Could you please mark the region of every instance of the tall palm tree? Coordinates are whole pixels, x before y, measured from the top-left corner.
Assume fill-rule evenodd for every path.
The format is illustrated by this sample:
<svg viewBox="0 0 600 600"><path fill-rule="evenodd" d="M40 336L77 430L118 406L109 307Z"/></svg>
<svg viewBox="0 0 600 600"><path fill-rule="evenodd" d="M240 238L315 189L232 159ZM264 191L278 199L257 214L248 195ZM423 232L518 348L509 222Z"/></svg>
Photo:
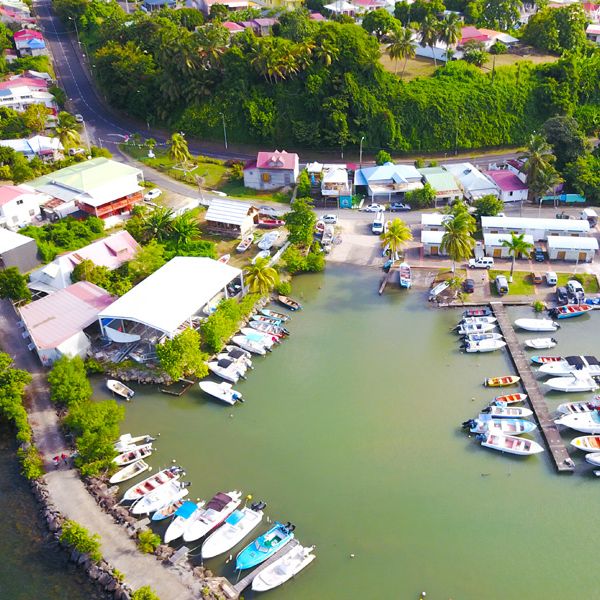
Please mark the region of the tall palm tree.
<svg viewBox="0 0 600 600"><path fill-rule="evenodd" d="M144 218L143 228L144 236L147 241L155 239L160 242L165 240L169 236L173 218L173 211L167 208L159 206Z"/></svg>
<svg viewBox="0 0 600 600"><path fill-rule="evenodd" d="M543 177L542 173L552 167L555 160L551 147L542 135L533 133L529 139L526 150L518 157L522 160L525 160L525 170L527 174L528 192L528 201L534 201L536 191L540 186L539 178Z"/></svg>
<svg viewBox="0 0 600 600"><path fill-rule="evenodd" d="M448 61L448 50L451 46L455 46L460 41L461 37L462 22L459 16L452 12L448 17L440 21L438 33L439 39L446 44L446 65Z"/></svg>
<svg viewBox="0 0 600 600"><path fill-rule="evenodd" d="M388 247L393 258L397 257L402 247L413 238L410 228L403 220L396 217L388 226L386 231L380 235L380 238L382 247Z"/></svg>
<svg viewBox="0 0 600 600"><path fill-rule="evenodd" d="M434 47L439 38L438 20L433 15L427 15L423 20L420 26L419 33L420 41L420 45L424 47L430 47L432 50L434 65L437 66L437 61L435 55Z"/></svg>
<svg viewBox="0 0 600 600"><path fill-rule="evenodd" d="M390 41L386 48L389 58L395 61L395 69L394 73L397 74L398 62L399 60L404 59L404 64L401 76L403 78L408 59L415 56L416 50L412 41L412 31L408 28L400 28L392 32L389 36Z"/></svg>
<svg viewBox="0 0 600 600"><path fill-rule="evenodd" d="M58 121L55 130L60 141L64 148L74 147L80 143L80 134L78 130L78 125L73 116L69 113L65 111L61 111L58 115Z"/></svg>
<svg viewBox="0 0 600 600"><path fill-rule="evenodd" d="M533 201L535 201L543 196L549 191L554 190L558 185L564 181L563 179L553 165L550 165L539 172L537 178L529 188L533 195Z"/></svg>
<svg viewBox="0 0 600 600"><path fill-rule="evenodd" d="M169 235L175 242L176 248L178 249L199 238L200 234L199 224L195 217L193 217L191 213L187 212L177 217L170 222L169 229Z"/></svg>
<svg viewBox="0 0 600 600"><path fill-rule="evenodd" d="M513 282L513 274L517 255L525 255L529 256L534 245L524 240L525 234L519 234L511 233L511 237L510 240L502 240L502 246L508 248L509 253L512 257L511 272L510 270L509 282Z"/></svg>
<svg viewBox="0 0 600 600"><path fill-rule="evenodd" d="M171 136L170 141L169 156L177 163L188 163L186 162L192 159L188 148L188 144L184 137L183 133L175 133Z"/></svg>
<svg viewBox="0 0 600 600"><path fill-rule="evenodd" d="M268 266L269 260L265 258L257 260L254 265L249 265L245 270L245 279L251 293L259 293L261 296L266 294L278 283L278 275L276 270L272 267Z"/></svg>
<svg viewBox="0 0 600 600"><path fill-rule="evenodd" d="M441 252L449 255L452 260L452 271L454 274L456 261L466 260L471 256L475 241L471 234L471 225L468 219L464 218L464 214L473 219L468 213L458 213L455 217L444 222L444 232L440 247Z"/></svg>

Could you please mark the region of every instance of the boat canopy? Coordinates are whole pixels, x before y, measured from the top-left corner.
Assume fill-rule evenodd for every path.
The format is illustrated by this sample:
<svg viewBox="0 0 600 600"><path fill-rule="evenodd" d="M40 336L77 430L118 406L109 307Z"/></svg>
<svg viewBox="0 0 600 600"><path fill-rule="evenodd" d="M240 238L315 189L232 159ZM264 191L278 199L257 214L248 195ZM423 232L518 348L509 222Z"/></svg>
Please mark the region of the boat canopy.
<svg viewBox="0 0 600 600"><path fill-rule="evenodd" d="M231 525L235 525L239 523L243 518L244 516L244 512L239 510L235 510L226 520L226 523Z"/></svg>
<svg viewBox="0 0 600 600"><path fill-rule="evenodd" d="M218 512L220 512L228 503L232 501L232 498L228 495L224 493L220 492L213 497L209 502L206 507L208 509L212 509Z"/></svg>
<svg viewBox="0 0 600 600"><path fill-rule="evenodd" d="M229 367L233 364L231 360L224 358L219 360L218 361L218 365L219 367L227 369Z"/></svg>
<svg viewBox="0 0 600 600"><path fill-rule="evenodd" d="M578 370L582 370L585 366L585 364L581 356L568 356L567 355L566 360L569 365L573 366Z"/></svg>
<svg viewBox="0 0 600 600"><path fill-rule="evenodd" d="M246 354L244 351L238 348L233 348L233 349L229 351L228 355L234 359L243 358Z"/></svg>
<svg viewBox="0 0 600 600"><path fill-rule="evenodd" d="M186 519L190 517L198 507L194 502L190 501L186 501L175 511L174 515L175 517L180 516Z"/></svg>
<svg viewBox="0 0 600 600"><path fill-rule="evenodd" d="M587 361L590 366L600 366L600 361L594 356L584 356L585 360Z"/></svg>

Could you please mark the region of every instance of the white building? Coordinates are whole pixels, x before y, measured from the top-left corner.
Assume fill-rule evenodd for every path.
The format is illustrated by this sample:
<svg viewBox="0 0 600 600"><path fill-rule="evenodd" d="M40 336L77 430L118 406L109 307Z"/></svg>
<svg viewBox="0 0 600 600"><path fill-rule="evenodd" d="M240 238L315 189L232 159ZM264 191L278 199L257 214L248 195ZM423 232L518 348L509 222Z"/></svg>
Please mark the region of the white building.
<svg viewBox="0 0 600 600"><path fill-rule="evenodd" d="M29 160L37 157L46 162L50 162L62 158L64 148L58 137L50 137L37 135L27 139L12 139L0 140L0 146L10 147L16 152L23 154Z"/></svg>
<svg viewBox="0 0 600 600"><path fill-rule="evenodd" d="M509 234L511 233L520 234L524 233L532 236L534 241L544 240L549 236L587 236L590 230L590 226L587 220L558 219L514 217L482 217L482 230L484 234L488 233L495 234Z"/></svg>
<svg viewBox="0 0 600 600"><path fill-rule="evenodd" d="M403 199L406 192L423 188L422 177L421 173L412 165L398 164L388 162L384 164L371 167L366 167L356 171L354 182L355 186L366 186L368 194L372 201L391 201L398 198Z"/></svg>
<svg viewBox="0 0 600 600"><path fill-rule="evenodd" d="M497 258L512 258L507 247L503 245L503 242L511 240L511 234L496 234L486 233L484 236L484 242L485 254L490 257ZM534 243L533 236L526 234L524 237L524 241L530 244Z"/></svg>
<svg viewBox="0 0 600 600"><path fill-rule="evenodd" d="M53 114L56 112L57 108L53 94L46 91L36 91L27 86L19 85L16 82L14 87L0 89L0 107L5 107L10 108L19 112L24 112L28 106L35 104L41 104L51 110Z"/></svg>
<svg viewBox="0 0 600 600"><path fill-rule="evenodd" d="M421 233L421 240L423 247L424 254L430 256L446 256L447 254L441 251L441 245L444 234L444 231L439 231L423 230Z"/></svg>
<svg viewBox="0 0 600 600"><path fill-rule="evenodd" d="M276 150L272 152L258 152L256 160L248 163L244 169L244 185L249 188L263 190L269 190L278 189L289 186L293 186L296 182L299 174L299 154Z"/></svg>
<svg viewBox="0 0 600 600"><path fill-rule="evenodd" d="M11 229L15 229L30 224L40 213L40 205L50 199L48 195L36 192L34 189L24 184L16 186L12 185L7 185L0 187L0 226Z"/></svg>
<svg viewBox="0 0 600 600"><path fill-rule="evenodd" d="M468 163L445 164L444 168L453 175L460 184L468 201L472 202L484 196L489 195L499 196L498 190L495 184L491 181L479 170L472 164Z"/></svg>
<svg viewBox="0 0 600 600"><path fill-rule="evenodd" d="M549 236L547 242L548 252L550 260L558 260L584 262L593 262L595 254L599 247L597 239L592 237Z"/></svg>
<svg viewBox="0 0 600 600"><path fill-rule="evenodd" d="M258 216L259 212L257 208L251 204L234 200L216 198L211 200L210 205L206 213L205 219L209 230L218 234L235 238L239 237L243 238L252 233L258 224Z"/></svg>
<svg viewBox="0 0 600 600"><path fill-rule="evenodd" d="M440 213L423 213L421 216L421 223L423 231L444 231L444 223L447 221L452 219L452 215L448 215Z"/></svg>

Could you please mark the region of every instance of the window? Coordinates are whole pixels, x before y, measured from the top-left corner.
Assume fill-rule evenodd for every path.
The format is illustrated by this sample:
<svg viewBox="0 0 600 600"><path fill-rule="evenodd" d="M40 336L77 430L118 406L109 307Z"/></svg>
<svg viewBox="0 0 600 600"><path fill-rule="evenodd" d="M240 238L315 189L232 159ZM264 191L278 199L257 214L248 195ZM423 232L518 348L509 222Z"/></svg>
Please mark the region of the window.
<svg viewBox="0 0 600 600"><path fill-rule="evenodd" d="M513 191L510 191L509 194L509 196L513 196Z"/></svg>
<svg viewBox="0 0 600 600"><path fill-rule="evenodd" d="M261 180L264 182L270 182L271 180L271 174L269 173L262 173L261 176Z"/></svg>

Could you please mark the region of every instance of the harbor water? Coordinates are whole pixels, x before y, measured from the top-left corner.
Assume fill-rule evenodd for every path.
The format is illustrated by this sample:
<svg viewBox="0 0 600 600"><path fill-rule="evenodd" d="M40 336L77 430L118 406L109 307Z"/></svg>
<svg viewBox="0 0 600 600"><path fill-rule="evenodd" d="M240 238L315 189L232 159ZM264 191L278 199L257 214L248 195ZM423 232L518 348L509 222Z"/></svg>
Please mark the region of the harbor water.
<svg viewBox="0 0 600 600"><path fill-rule="evenodd" d="M417 598L422 590L432 599L490 600L600 597L594 563L597 522L595 515L600 483L578 453L572 454L580 469L575 475L557 476L547 455L520 459L482 448L461 430L460 423L475 416L496 394L482 385L484 377L514 373L506 352L471 356L460 353L457 336L451 331L460 315L458 310L437 310L427 305L424 291L400 291L393 285L379 298L380 271L330 265L325 273L296 278L293 291L305 306L289 323L293 335L266 357L254 359L255 370L238 387L247 401L235 407L221 405L202 394L197 386L181 397L166 396L154 388L138 387L134 401L128 404L123 432L161 434L150 462L155 470L175 460L186 467L185 479L192 482L190 497L208 499L216 492L238 489L268 503L269 519L294 522L300 543L316 546L317 560L294 580L269 595L281 600ZM565 323L558 334L560 354L597 353L598 313ZM236 575L226 556L207 561L208 568L235 581ZM511 318L532 314L530 307L511 310ZM553 392L549 397L552 408L567 398ZM200 549L191 543L192 552L199 561ZM575 394L568 399L583 399L587 395Z"/></svg>

